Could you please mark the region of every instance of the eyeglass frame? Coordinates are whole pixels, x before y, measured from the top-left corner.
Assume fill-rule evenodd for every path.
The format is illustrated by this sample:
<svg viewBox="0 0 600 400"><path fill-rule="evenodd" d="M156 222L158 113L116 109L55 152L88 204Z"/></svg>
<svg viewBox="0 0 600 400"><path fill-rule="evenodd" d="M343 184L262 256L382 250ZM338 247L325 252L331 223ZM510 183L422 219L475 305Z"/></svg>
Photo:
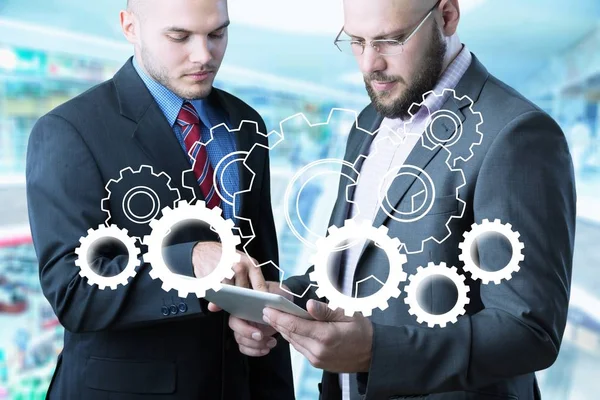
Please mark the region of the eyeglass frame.
<svg viewBox="0 0 600 400"><path fill-rule="evenodd" d="M377 39L369 41L369 45L379 54L385 56L392 56L402 54L404 45L414 36L432 14L437 7L438 7L442 0L438 0L432 8L428 12L412 32L402 41L393 39ZM362 49L361 53L357 55L363 55L367 45L367 41L351 40L340 40L340 36L345 31L343 26L333 42L340 52L344 53L344 51L339 47L338 42L344 42L352 44L357 43L361 45ZM400 51L398 53L390 54L384 54L379 51L376 46L376 43L383 43L381 42L390 43L395 43L400 46Z"/></svg>

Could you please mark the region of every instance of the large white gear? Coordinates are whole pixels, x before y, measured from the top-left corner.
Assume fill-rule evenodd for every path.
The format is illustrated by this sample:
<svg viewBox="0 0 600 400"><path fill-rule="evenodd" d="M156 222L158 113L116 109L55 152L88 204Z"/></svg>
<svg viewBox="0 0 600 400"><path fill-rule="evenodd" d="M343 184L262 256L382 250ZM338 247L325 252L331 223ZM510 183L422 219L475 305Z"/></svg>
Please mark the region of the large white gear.
<svg viewBox="0 0 600 400"><path fill-rule="evenodd" d="M157 216L161 209L167 206L174 207L181 197L178 189L170 186L171 179L165 172L155 173L152 166L148 165L142 165L138 170L134 170L130 167L125 168L120 171L120 175L118 179L111 179L106 185L107 196L101 201L101 209L108 214L104 224L109 225L112 215L110 210L112 202L119 206L127 219L136 224L147 224ZM142 216L138 216L129 208L129 200L137 194L144 194L152 199L153 208L148 215ZM128 190L124 198L120 199L116 203L112 198L115 187L123 185ZM166 188L170 196L168 204L160 204L161 197L155 191L159 189ZM146 181L152 182L152 186L139 186L140 179Z"/></svg>
<svg viewBox="0 0 600 400"><path fill-rule="evenodd" d="M149 222L152 229L150 234L144 237L143 243L148 246L147 252L143 255L144 262L149 263L151 267L150 275L152 279L160 279L162 283L162 289L166 291L173 289L177 290L179 297L185 298L192 292L199 298L204 297L208 289L216 291L220 290L222 281L227 278L231 279L234 275L233 265L240 261L240 256L235 247L240 243L240 238L232 232L234 225L233 221L224 219L220 208L216 207L212 209L207 208L204 201L199 201L192 205L185 201L180 201L175 208L166 207L162 211L162 218ZM196 278L180 275L172 272L163 258L162 253L164 239L175 225L185 221L198 221L208 223L219 236L222 248L221 258L215 270L206 277Z"/></svg>
<svg viewBox="0 0 600 400"><path fill-rule="evenodd" d="M464 262L464 270L471 273L472 279L476 280L479 279L484 285L493 282L500 285L502 279L509 280L512 278L512 274L520 270L519 263L524 260L524 256L522 252L524 245L519 239L520 233L512 230L512 225L508 223L502 224L501 220L495 219L492 223L488 219L484 219L481 224L473 224L471 231L464 232L464 241L458 245L461 251L458 259ZM490 233L496 233L505 237L511 245L512 249L512 253L511 258L507 265L501 269L494 271L487 271L479 267L472 256L471 250L478 237Z"/></svg>
<svg viewBox="0 0 600 400"><path fill-rule="evenodd" d="M478 121L475 126L475 137L467 140L469 140L468 146L459 151L454 145L460 141L463 136L463 126L460 118L451 111L443 108L434 112L428 116L429 119L427 128L421 138L423 146L431 150L441 146L445 148L449 153L450 165L454 167L456 160L468 161L474 156L473 148L481 144L483 140L483 134L480 129L483 122L483 118L482 113L474 110L474 103L472 99L466 95L462 96L458 96L455 90L446 88L441 93L437 93L432 90L424 94L422 102L413 104L408 111L411 117L406 123L406 125L411 124L416 114L412 112L416 106L421 107L425 106L425 99L429 96L433 96L439 99L445 99L451 96L458 101L466 100L468 103L468 109L473 118L477 118ZM450 138L446 140L439 140L433 131L434 121L439 118L444 118L451 119L456 128L454 135Z"/></svg>
<svg viewBox="0 0 600 400"><path fill-rule="evenodd" d="M405 288L406 295L405 302L409 307L409 314L417 316L417 322L421 323L426 322L428 327L432 328L438 325L442 328L449 323L456 323L458 316L466 314L465 306L471 301L468 296L469 288L465 283L465 276L459 274L456 267L448 268L444 262L439 264L429 263L426 268L418 267L416 273L408 278L410 282ZM418 301L418 296L419 288L424 281L433 276L442 276L451 280L455 285L457 289L458 295L457 301L452 309L443 314L438 315L429 313L422 308Z"/></svg>
<svg viewBox="0 0 600 400"><path fill-rule="evenodd" d="M115 291L118 285L128 285L128 280L136 275L136 269L140 263L138 257L141 251L136 246L136 241L128 235L127 229L120 229L114 225L107 226L101 225L96 229L89 229L86 236L80 238L80 246L74 251L78 256L74 263L80 268L79 275L86 278L89 285L97 285L99 289L103 290L107 287ZM118 274L114 276L101 276L94 271L88 261L88 254L92 245L103 239L112 239L120 241L126 247L128 254L128 262L124 269Z"/></svg>
<svg viewBox="0 0 600 400"><path fill-rule="evenodd" d="M328 229L328 236L317 241L317 251L312 260L315 269L310 275L310 279L317 282L318 286L316 293L318 297L326 297L329 301L328 306L333 310L342 308L346 316L351 316L356 312L360 312L365 316L370 316L375 308L385 310L388 306L388 300L392 298L398 298L400 294L399 284L406 279L407 275L402 269L407 260L406 255L399 252L401 244L397 238L391 238L388 234L388 230L386 226L375 227L367 221L346 220L343 227L339 228L333 226ZM388 278L380 290L369 296L360 298L348 296L340 292L331 281L328 274L328 258L339 246L343 242L357 237L372 240L385 252L389 260L389 271Z"/></svg>

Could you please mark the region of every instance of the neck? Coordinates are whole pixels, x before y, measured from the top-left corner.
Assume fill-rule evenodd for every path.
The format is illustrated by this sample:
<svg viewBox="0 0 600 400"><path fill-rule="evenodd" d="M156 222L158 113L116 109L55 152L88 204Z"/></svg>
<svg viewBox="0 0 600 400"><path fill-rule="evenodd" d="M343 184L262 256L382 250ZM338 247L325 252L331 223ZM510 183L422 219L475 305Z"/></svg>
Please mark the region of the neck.
<svg viewBox="0 0 600 400"><path fill-rule="evenodd" d="M457 56L462 50L463 46L457 34L455 34L449 37L444 37L444 41L446 42L446 53L444 59L443 68L444 72L447 68L454 60Z"/></svg>

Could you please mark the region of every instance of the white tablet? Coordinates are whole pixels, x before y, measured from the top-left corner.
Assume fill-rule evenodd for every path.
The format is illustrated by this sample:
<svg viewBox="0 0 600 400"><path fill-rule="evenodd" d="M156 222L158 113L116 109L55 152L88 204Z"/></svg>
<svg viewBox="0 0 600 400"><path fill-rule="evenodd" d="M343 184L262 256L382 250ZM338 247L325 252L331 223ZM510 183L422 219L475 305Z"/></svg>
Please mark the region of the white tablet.
<svg viewBox="0 0 600 400"><path fill-rule="evenodd" d="M306 319L313 320L312 316L306 311L284 297L276 294L258 291L250 289L223 284L221 289L217 292L210 290L205 294L205 299L215 304L236 317L246 320L264 324L263 317L263 308L268 307L275 309Z"/></svg>

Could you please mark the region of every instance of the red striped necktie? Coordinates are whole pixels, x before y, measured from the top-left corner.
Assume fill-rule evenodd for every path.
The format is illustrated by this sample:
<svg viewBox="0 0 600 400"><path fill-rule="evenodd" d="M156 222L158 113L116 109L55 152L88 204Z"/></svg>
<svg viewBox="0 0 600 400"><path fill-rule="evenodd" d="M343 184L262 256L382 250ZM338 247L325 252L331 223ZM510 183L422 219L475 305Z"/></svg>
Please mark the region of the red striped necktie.
<svg viewBox="0 0 600 400"><path fill-rule="evenodd" d="M193 170L202 193L205 199L206 206L211 209L220 205L221 202L213 184L214 172L212 165L210 163L207 151L205 146L201 144L201 123L203 125L194 106L187 101L183 104L175 122L181 127L185 145L189 156L193 163Z"/></svg>

